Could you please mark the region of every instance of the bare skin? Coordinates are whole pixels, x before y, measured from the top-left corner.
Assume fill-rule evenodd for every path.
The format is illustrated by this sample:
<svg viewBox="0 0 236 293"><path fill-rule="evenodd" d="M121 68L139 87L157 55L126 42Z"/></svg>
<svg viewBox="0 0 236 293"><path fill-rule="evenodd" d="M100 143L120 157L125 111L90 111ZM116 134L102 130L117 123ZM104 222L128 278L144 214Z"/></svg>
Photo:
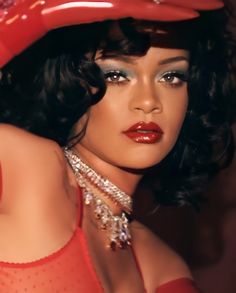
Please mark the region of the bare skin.
<svg viewBox="0 0 236 293"><path fill-rule="evenodd" d="M183 75L187 74L188 68L188 51L177 49L164 49L151 47L145 56L139 57L111 58L100 59L98 53L97 63L107 76L107 90L105 96L96 105L92 106L89 112L89 118L85 135L75 148L85 161L102 175L109 178L114 183L131 196L144 173L144 169L157 164L163 160L173 147L177 139L183 123L188 103L187 84L179 76L179 72ZM123 134L126 129L140 121L156 123L161 127L164 133L160 140L156 143L149 144L133 142ZM78 132L84 124L87 114L77 123L76 132ZM139 173L130 171L130 169L141 171ZM117 212L121 212L117 208L113 205Z"/></svg>
<svg viewBox="0 0 236 293"><path fill-rule="evenodd" d="M167 72L179 70L186 71L188 66L187 60L188 54L183 50L174 50L151 48L147 55L133 62L121 60L97 60L102 69L107 66L120 67L127 69L128 75L121 78L122 84L117 85L117 80L108 80L108 89L103 99L97 104L91 108L86 136L76 145L76 149L87 162L100 173L131 195L136 187L142 175L129 170L145 169L160 162L165 157L175 144L183 122L188 102L186 83L173 76L166 77ZM0 260L11 262L30 262L44 257L58 250L68 242L75 230L78 216L77 183L73 174L66 162L62 152L57 144L49 140L38 137L12 126L6 125L0 125L0 157L3 179L3 187L0 204ZM142 273L144 284L135 262L134 256L131 249L117 251L113 253L105 247L105 234L97 230L96 222L89 208L84 208L84 213L82 225L84 234L87 239L90 253L95 270L106 292L122 293L127 292L142 293L145 287L148 293L155 292L157 287L171 280L183 277L191 278L191 274L183 261L155 235L144 226L136 221L131 223L132 242ZM156 144L138 144L121 134L125 129L138 121L152 121L159 124L164 132L163 138ZM159 64L167 58L174 58L180 56L180 61L164 64ZM115 213L119 213L120 209L109 201L111 208ZM81 126L82 120L77 123L77 131Z"/></svg>
<svg viewBox="0 0 236 293"><path fill-rule="evenodd" d="M3 191L1 199L0 214L0 261L25 263L40 259L58 250L68 242L76 228L77 218L77 184L71 171L67 166L60 148L53 142L33 135L12 126L0 125L0 136L4 138L4 143L1 144L0 151L3 182ZM129 292L132 284L132 292L143 292L142 280L135 264L131 250L119 251L112 253L104 247L104 234L97 231L91 214L88 209L83 216L83 226L96 272L100 279L106 292ZM142 272L147 292L154 292L158 286L170 280L182 277L191 277L190 273L183 261L149 230L138 222L133 222L132 226L133 244ZM125 267L129 273L127 279L123 278ZM17 142L18 149L14 148ZM15 170L23 170L17 173ZM40 160L40 167L37 165Z"/></svg>

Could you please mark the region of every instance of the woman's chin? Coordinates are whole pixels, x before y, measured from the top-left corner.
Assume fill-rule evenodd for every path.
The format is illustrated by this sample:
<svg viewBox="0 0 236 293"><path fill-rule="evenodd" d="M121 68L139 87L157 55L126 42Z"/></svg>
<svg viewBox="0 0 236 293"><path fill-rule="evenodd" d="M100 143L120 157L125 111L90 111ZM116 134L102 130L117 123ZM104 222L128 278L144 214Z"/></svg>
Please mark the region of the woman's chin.
<svg viewBox="0 0 236 293"><path fill-rule="evenodd" d="M136 173L144 174L146 170L151 168L159 164L161 162L156 160L149 161L145 160L145 161L140 160L138 161L131 162L121 165L123 166L119 166L123 169L135 172Z"/></svg>

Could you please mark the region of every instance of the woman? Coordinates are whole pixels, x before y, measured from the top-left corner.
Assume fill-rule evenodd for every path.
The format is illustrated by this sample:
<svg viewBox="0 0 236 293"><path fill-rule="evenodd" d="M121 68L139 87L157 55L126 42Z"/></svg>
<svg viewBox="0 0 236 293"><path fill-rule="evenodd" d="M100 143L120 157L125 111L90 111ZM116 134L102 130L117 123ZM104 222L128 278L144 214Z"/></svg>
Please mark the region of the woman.
<svg viewBox="0 0 236 293"><path fill-rule="evenodd" d="M1 104L0 148L1 170L0 273L0 292L156 292L161 293L174 292L191 293L198 292L193 283L190 271L182 259L142 224L132 219L132 197L139 181L145 175L156 172L159 181L152 185L157 191L157 202L167 204L197 203L196 195L205 179L222 164L230 160L232 140L229 124L232 120L230 94L232 88L231 69L228 64L230 53L223 26L222 11L203 13L197 20L189 20L199 16L197 10L208 10L221 9L221 1L191 1L187 4L180 0L160 1L131 1L127 2L121 1L49 1L39 2L23 1L5 9L1 27ZM46 31L51 31L42 38Z"/></svg>

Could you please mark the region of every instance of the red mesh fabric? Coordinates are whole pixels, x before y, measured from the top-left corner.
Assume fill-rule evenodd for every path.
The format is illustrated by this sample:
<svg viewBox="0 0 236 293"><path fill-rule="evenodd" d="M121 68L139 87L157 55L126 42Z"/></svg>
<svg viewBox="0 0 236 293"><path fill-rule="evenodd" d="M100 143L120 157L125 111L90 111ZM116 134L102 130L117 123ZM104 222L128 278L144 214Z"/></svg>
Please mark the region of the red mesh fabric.
<svg viewBox="0 0 236 293"><path fill-rule="evenodd" d="M87 245L83 233L79 227L78 229L70 241L59 251L50 256L37 261L24 264L16 264L0 262L0 292L9 293L23 293L27 292L42 293L60 293L64 292L73 293L84 292L88 293L103 292L101 285L95 273L88 254Z"/></svg>
<svg viewBox="0 0 236 293"><path fill-rule="evenodd" d="M78 214L79 214L78 225L77 229L68 243L58 251L51 255L40 260L22 264L2 262L0 260L0 293L86 293L96 293L105 292L95 272L89 253L85 236L81 228L82 214L83 212L81 208ZM159 293L196 293L200 292L194 287L193 281L183 278L166 283L158 288L156 292ZM135 250L133 252L136 263L141 275L141 270L137 259L135 255ZM82 205L81 191L78 190L78 195L80 203L80 208Z"/></svg>
<svg viewBox="0 0 236 293"><path fill-rule="evenodd" d="M181 278L169 282L165 284L164 284L158 288L157 287L156 293L200 293L198 289L195 286L193 281L189 279L185 278Z"/></svg>

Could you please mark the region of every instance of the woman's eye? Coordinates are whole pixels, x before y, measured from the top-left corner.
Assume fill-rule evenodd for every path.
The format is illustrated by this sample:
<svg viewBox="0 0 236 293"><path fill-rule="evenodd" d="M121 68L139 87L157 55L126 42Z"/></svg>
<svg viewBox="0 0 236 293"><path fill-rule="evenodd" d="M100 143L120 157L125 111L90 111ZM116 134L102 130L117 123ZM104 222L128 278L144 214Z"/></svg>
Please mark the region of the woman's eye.
<svg viewBox="0 0 236 293"><path fill-rule="evenodd" d="M120 71L110 71L104 74L105 78L108 83L120 83L125 82L129 80L125 73L124 73Z"/></svg>
<svg viewBox="0 0 236 293"><path fill-rule="evenodd" d="M183 83L187 81L187 75L186 73L178 72L168 72L163 75L159 81L168 84L166 85L175 86L182 85Z"/></svg>

